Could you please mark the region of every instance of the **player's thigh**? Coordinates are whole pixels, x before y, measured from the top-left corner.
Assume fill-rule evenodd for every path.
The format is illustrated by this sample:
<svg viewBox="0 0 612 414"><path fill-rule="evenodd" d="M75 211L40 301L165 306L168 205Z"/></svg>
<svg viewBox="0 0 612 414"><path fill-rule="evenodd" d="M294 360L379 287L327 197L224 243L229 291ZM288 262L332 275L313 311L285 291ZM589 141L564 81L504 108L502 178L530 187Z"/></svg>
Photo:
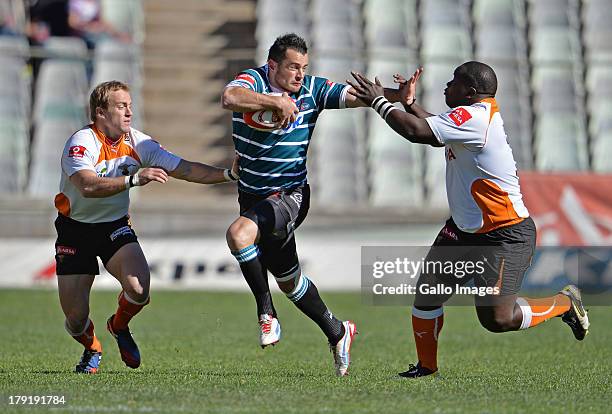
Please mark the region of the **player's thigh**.
<svg viewBox="0 0 612 414"><path fill-rule="evenodd" d="M56 275L60 276L67 275L95 275L99 274L99 270L96 249L96 245L101 237L98 233L95 226L85 223L78 222L63 216L59 215L55 221L55 225L57 236L55 247Z"/></svg>
<svg viewBox="0 0 612 414"><path fill-rule="evenodd" d="M135 294L139 295L148 293L150 285L150 276L148 264L141 248L138 242L131 242L120 247L110 258L105 264L106 269L121 283L124 289L133 290Z"/></svg>
<svg viewBox="0 0 612 414"><path fill-rule="evenodd" d="M423 309L440 307L454 295L457 287L465 284L471 279L471 275L454 273L457 263L468 261L472 258L472 247L464 244L462 240L458 239L454 231L448 231L451 224L447 224L439 233L422 264L422 269L417 282L414 306Z"/></svg>
<svg viewBox="0 0 612 414"><path fill-rule="evenodd" d="M530 266L535 249L536 236L535 226L530 218L521 223L497 230L494 235L495 239L495 245L487 246L482 246L481 255L487 259L484 273L480 276L475 277L474 281L476 286L494 291L476 300L477 306L497 306L496 296L515 296L520 290L525 274Z"/></svg>
<svg viewBox="0 0 612 414"><path fill-rule="evenodd" d="M86 317L89 312L89 300L91 288L94 281L94 275L80 274L75 274L71 275L62 275L58 276L58 293L62 309L66 316L81 319Z"/></svg>
<svg viewBox="0 0 612 414"><path fill-rule="evenodd" d="M306 186L275 193L255 203L249 208L241 211L241 216L245 217L256 223L259 229L261 237L260 241L267 239L275 239L282 240L288 238L298 226L302 223L306 216L309 208L309 188Z"/></svg>

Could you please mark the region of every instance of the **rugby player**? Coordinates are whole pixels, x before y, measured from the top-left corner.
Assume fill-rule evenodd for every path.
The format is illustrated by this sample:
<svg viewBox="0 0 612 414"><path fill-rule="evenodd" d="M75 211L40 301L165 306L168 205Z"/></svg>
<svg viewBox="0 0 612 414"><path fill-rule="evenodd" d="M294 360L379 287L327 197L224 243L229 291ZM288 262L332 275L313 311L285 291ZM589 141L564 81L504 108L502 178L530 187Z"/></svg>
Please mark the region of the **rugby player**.
<svg viewBox="0 0 612 414"><path fill-rule="evenodd" d="M269 50L267 65L242 71L225 88L222 98L222 108L233 111L233 139L239 159L240 178L238 185L240 217L231 224L227 232L228 246L239 263L243 274L255 298L260 329L259 338L262 348L280 341L281 329L270 293L267 277L268 270L273 274L279 287L298 308L318 325L327 337L334 359L335 369L338 376L346 375L350 361L350 346L356 330L354 322L337 319L322 300L313 281L302 273L297 255L294 231L305 219L309 208L310 190L307 180L306 162L309 143L319 115L323 110L366 106L348 92L350 86L307 74L308 52L306 42L294 33L278 37ZM243 113L265 109L275 111L279 115L278 130L261 131L246 125ZM385 91L389 100L396 101L400 98L396 89Z"/></svg>
<svg viewBox="0 0 612 414"><path fill-rule="evenodd" d="M355 80L347 82L355 88L349 92L374 108L385 120L392 129L411 142L446 148L446 185L451 217L439 233L425 261L469 260L473 261L486 259L486 271L472 279L476 287L498 288L498 293L475 297L477 315L482 326L492 332L505 332L531 328L558 315L570 326L576 339L581 340L588 334L589 322L578 288L570 284L554 296L536 299L518 296L524 275L530 264L535 249L536 228L523 202L515 163L495 97L497 89L497 78L492 68L483 63L473 61L464 63L455 69L453 78L448 82L444 91L446 103L451 110L436 116L430 114L416 103L416 84L422 72L420 67L408 81L399 74L394 77L399 89L405 112L391 105L384 97L384 91L377 78L374 83L358 73L352 73ZM412 323L418 358L418 363L399 375L408 378L415 378L438 373L437 345L444 318L443 305L453 294L426 295L417 287L412 314ZM434 272L420 274L418 285L434 286L440 284L452 286L451 292L468 281Z"/></svg>
<svg viewBox="0 0 612 414"><path fill-rule="evenodd" d="M97 257L101 259L105 267L121 284L117 311L107 320L107 329L116 340L124 363L131 368L139 367L141 360L139 350L130 333L127 323L149 303L150 275L148 265L130 222L128 213L130 188L145 185L151 182L166 183L170 177L202 184L213 184L237 180L237 160L234 161L233 171L185 160L164 149L159 143L138 130L131 128L132 106L128 85L115 81L100 83L90 95L90 116L93 122L75 133L68 139L61 157L62 172L59 192L54 199L59 214L55 222L57 236L55 257L60 301L65 317L65 327L69 334L85 348L75 371L79 373L97 373L102 356L102 347L94 331L94 324L89 317L89 295L94 278L99 272Z"/></svg>

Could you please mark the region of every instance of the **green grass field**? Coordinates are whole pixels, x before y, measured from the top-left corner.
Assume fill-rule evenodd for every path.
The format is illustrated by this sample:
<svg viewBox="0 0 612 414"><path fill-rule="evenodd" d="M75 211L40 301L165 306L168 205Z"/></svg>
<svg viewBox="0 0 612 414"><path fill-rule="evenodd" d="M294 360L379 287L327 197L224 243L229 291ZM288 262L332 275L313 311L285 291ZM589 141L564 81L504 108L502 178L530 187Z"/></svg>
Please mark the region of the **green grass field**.
<svg viewBox="0 0 612 414"><path fill-rule="evenodd" d="M131 324L143 358L142 366L136 370L127 369L121 361L114 341L104 328L106 318L114 311L117 293L97 292L92 294L92 316L104 348L104 358L100 374L91 376L71 373L81 353L81 346L68 337L63 328L63 319L55 291L28 291L0 290L0 311L3 320L0 329L0 412L26 412L181 413L351 413L486 412L513 413L610 412L612 357L612 316L608 307L592 308L590 312L592 327L590 335L582 342L575 341L569 328L557 318L527 332L492 334L479 327L473 308L447 307L440 342L441 379L400 380L395 374L416 359L410 326L409 309L401 307L373 307L362 305L359 294L324 294L327 303L338 316L355 320L360 332L354 344L350 377L336 378L333 374L333 362L324 337L315 325L300 314L286 298L277 295L275 301L283 328L283 339L277 347L261 350L257 344L257 325L254 315L254 304L249 294L189 292L154 292L151 304ZM53 407L9 405L9 395L65 395L67 404Z"/></svg>

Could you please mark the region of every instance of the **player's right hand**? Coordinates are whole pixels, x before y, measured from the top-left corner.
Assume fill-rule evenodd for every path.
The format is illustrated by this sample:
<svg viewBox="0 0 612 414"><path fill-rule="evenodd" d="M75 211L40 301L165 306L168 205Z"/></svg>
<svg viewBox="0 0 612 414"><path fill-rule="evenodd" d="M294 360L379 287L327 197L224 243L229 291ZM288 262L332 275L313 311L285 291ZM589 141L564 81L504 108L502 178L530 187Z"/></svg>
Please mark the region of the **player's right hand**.
<svg viewBox="0 0 612 414"><path fill-rule="evenodd" d="M164 169L156 167L152 167L148 168L144 168L137 173L138 177L139 185L141 186L146 184L152 181L155 181L161 183L166 183L168 180L168 174Z"/></svg>
<svg viewBox="0 0 612 414"><path fill-rule="evenodd" d="M285 128L296 120L299 111L293 99L285 92L282 95L277 97L278 102L278 106L277 113L280 119L278 124L281 128Z"/></svg>
<svg viewBox="0 0 612 414"><path fill-rule="evenodd" d="M416 96L416 84L421 75L423 71L423 67L419 67L414 73L408 81L400 74L393 74L394 83L400 84L398 88L400 95L400 102L406 105L412 104Z"/></svg>

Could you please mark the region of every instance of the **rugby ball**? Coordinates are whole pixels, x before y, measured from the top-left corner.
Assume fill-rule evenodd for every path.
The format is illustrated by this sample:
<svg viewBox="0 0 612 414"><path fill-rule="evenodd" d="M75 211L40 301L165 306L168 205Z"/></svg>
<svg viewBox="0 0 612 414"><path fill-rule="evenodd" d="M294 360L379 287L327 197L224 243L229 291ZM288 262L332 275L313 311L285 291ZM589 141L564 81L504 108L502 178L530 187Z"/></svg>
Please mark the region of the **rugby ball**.
<svg viewBox="0 0 612 414"><path fill-rule="evenodd" d="M260 110L256 111L244 113L243 118L244 122L250 127L257 130L262 131L271 131L279 129L278 122L280 122L280 117L274 111L268 110Z"/></svg>
<svg viewBox="0 0 612 414"><path fill-rule="evenodd" d="M277 125L280 121L280 117L275 111L269 110L257 110L259 111L245 112L243 115L243 119L246 124L250 127L257 130L262 131L271 131L280 129L281 128ZM278 96L283 95L280 93L269 93L269 95Z"/></svg>

